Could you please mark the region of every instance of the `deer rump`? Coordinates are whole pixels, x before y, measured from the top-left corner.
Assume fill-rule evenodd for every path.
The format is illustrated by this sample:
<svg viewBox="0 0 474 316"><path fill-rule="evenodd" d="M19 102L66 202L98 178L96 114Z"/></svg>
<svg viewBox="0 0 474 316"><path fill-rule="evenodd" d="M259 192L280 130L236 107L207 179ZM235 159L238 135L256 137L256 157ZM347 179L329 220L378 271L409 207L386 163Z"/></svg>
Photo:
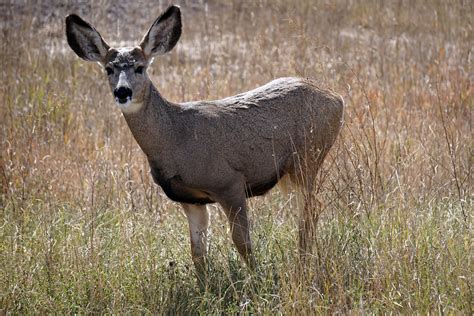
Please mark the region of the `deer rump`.
<svg viewBox="0 0 474 316"><path fill-rule="evenodd" d="M165 167L159 159L148 158L153 178L171 200L184 203L205 204L217 202L211 197L218 194L221 187L225 187L229 181L239 181L244 185L247 198L265 194L287 173L296 173L300 168L301 158L312 152L317 152L319 157L308 161L316 164L317 160L322 159L334 141L334 137L327 137L338 133L330 133L331 126L340 126L340 115L334 115L340 110L341 98L329 92L318 89L310 80L298 78L280 78L254 90L216 101L194 102L175 104L179 112L180 120L177 124L185 122L183 126L177 126L176 132L180 141L173 156L174 168ZM175 170L171 174L164 170Z"/></svg>

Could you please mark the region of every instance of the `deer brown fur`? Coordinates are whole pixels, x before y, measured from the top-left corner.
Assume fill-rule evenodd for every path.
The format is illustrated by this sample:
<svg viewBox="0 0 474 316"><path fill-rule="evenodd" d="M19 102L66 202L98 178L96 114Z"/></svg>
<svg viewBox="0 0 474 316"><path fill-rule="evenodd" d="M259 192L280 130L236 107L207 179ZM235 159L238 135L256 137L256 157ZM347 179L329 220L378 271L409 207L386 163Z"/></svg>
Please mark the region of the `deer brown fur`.
<svg viewBox="0 0 474 316"><path fill-rule="evenodd" d="M208 216L206 204L217 202L222 206L229 220L234 243L247 264L254 265L249 234L246 198L264 194L284 177L292 182L306 199L303 213L315 212L311 206L310 199L316 175L326 155L335 141L341 127L343 115L343 99L329 90L321 90L311 79L293 78L280 78L254 90L220 100L174 103L166 100L156 89L146 73L146 68L154 56L165 53L172 49L181 35L181 15L178 7L171 5L154 23L138 47L112 49L91 25L74 14L66 18L67 41L80 58L101 63L107 70L109 81L117 102L134 137L147 157L154 181L159 184L169 198L182 204L187 215L190 227L192 256L198 270L203 271L205 263ZM305 235L307 230L304 213L300 230L300 248L306 248Z"/></svg>

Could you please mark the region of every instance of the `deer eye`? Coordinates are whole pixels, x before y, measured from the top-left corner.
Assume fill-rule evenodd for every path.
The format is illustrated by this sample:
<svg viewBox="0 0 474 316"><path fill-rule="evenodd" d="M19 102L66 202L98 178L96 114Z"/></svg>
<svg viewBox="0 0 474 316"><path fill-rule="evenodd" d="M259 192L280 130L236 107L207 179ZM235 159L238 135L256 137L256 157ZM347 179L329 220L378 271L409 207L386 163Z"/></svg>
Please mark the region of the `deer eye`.
<svg viewBox="0 0 474 316"><path fill-rule="evenodd" d="M139 66L135 69L135 73L140 74L142 74L144 69L144 68L143 66Z"/></svg>
<svg viewBox="0 0 474 316"><path fill-rule="evenodd" d="M106 67L105 69L107 73L108 76L109 74L109 76L113 74L114 73L112 68L110 67Z"/></svg>

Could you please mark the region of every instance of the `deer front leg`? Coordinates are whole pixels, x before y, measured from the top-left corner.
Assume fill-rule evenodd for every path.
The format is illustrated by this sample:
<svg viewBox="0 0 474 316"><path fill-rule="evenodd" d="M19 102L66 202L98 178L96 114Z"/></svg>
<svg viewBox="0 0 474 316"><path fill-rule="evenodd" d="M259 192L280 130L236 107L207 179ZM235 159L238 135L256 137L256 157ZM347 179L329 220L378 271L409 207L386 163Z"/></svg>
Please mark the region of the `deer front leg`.
<svg viewBox="0 0 474 316"><path fill-rule="evenodd" d="M209 224L209 216L206 205L190 204L182 203L186 215L188 220L190 237L192 258L194 263L199 281L202 282L206 279L206 265L207 243L207 231Z"/></svg>
<svg viewBox="0 0 474 316"><path fill-rule="evenodd" d="M232 239L239 253L242 257L249 268L253 270L255 267L255 260L252 253L252 248L249 230L249 224L247 216L247 208L245 192L243 188L240 191L240 189L229 192L218 200L219 204L223 207L225 213L229 221L231 231Z"/></svg>

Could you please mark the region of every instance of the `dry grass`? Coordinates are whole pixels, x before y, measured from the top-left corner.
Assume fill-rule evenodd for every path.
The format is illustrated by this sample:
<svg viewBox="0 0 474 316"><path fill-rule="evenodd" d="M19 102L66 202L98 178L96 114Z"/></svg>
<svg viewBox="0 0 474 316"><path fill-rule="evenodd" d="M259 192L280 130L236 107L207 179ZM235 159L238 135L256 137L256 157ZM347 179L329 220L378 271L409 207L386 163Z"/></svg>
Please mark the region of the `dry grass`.
<svg viewBox="0 0 474 316"><path fill-rule="evenodd" d="M146 161L113 103L101 68L78 59L65 45L63 17L71 11L80 13L113 42L135 43L165 5L103 1L96 3L53 5L46 0L35 4L17 2L1 4L0 165L0 312L25 313L121 313L126 312L235 313L395 313L425 312L473 314L472 89L473 4L468 1L433 1L416 3L404 1L298 1L293 4L284 0L248 2L214 0L183 3L184 30L182 39L172 54L156 60L150 70L153 81L164 96L174 101L220 98L253 88L279 76L296 75L310 77L342 94L347 104L344 129L321 174L320 197L326 208L319 222L315 254L304 279L294 268L297 259L295 218L278 192L251 201L252 232L260 269L253 275L248 275L229 241L226 223L216 208L212 208L211 287L202 292L197 289L190 260L186 221L181 210L152 183Z"/></svg>

